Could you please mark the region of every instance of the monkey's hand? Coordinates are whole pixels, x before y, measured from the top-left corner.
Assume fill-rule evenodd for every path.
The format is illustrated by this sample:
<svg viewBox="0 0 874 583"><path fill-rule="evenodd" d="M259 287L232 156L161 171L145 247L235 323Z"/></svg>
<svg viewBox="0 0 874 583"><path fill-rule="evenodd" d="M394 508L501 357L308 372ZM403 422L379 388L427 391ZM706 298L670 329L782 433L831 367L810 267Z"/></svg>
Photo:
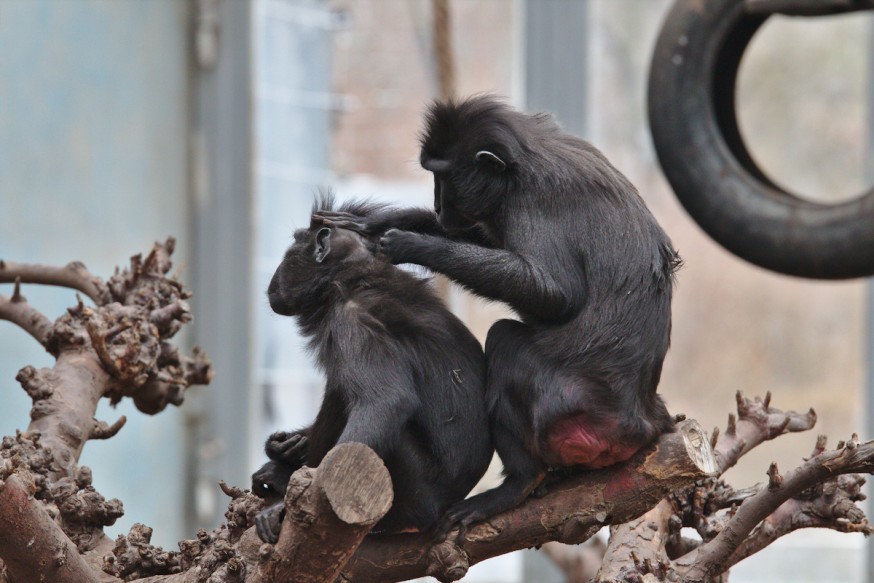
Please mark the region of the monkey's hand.
<svg viewBox="0 0 874 583"><path fill-rule="evenodd" d="M385 225L375 216L358 216L347 212L320 210L313 214L311 220L316 223L320 223L328 226L350 230L358 233L364 236L370 236L380 233L386 229Z"/></svg>
<svg viewBox="0 0 874 583"><path fill-rule="evenodd" d="M278 461L284 461L293 465L303 465L308 451L308 440L307 433L303 431L289 432L280 431L272 433L265 444L265 453L271 460Z"/></svg>
<svg viewBox="0 0 874 583"><path fill-rule="evenodd" d="M272 544L276 544L281 530L282 523L285 513L285 509L284 502L279 502L263 510L256 515L255 520L256 533L262 541Z"/></svg>
<svg viewBox="0 0 874 583"><path fill-rule="evenodd" d="M395 229L390 229L380 238L378 246L379 252L386 256L393 264L410 263L417 263L417 257L419 257L418 248L427 244L428 241L436 238L432 236L414 232Z"/></svg>

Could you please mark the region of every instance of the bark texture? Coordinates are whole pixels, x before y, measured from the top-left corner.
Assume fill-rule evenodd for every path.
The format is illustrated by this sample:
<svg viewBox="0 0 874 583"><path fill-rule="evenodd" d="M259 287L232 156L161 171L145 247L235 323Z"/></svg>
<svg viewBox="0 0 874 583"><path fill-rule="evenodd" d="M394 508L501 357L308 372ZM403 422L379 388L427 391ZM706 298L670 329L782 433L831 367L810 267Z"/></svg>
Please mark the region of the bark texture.
<svg viewBox="0 0 874 583"><path fill-rule="evenodd" d="M191 294L169 273L174 242L169 239L104 282L76 261L60 268L0 261L0 282L14 285L11 296L0 296L0 317L24 329L56 359L52 368L23 367L16 378L33 401L28 428L0 440L0 583L77 582L270 583L274 582L397 581L429 575L448 582L463 577L470 565L513 550L544 545L568 573L579 579L597 570L597 581L725 581L729 567L797 528L824 527L846 532L872 532L857 502L862 499L863 473L874 471L874 442L861 443L856 436L829 451L820 436L808 461L785 474L772 463L766 485L735 489L717 477L751 449L780 435L812 428L816 413L784 412L771 406L770 397L750 400L738 393L736 414L730 415L727 428L708 439L696 422L687 420L626 463L555 480L543 495L436 544L428 534L367 535L371 528L388 510L392 501L391 480L381 460L362 444L346 444L331 451L318 469L303 468L293 476L286 498L286 516L277 546L262 544L254 532L254 519L264 502L247 491L219 484L230 499L224 525L180 542L178 552L151 546L152 528L139 524L112 542L102 530L123 514L121 501L104 499L92 486L91 471L77 462L89 439L109 439L125 426L124 416L110 424L94 418L99 401L129 399L148 415L182 403L187 386L208 383L213 373L207 356L198 350L184 357L170 340L191 317L186 301ZM21 284L65 285L86 295L94 304L88 307L81 299L53 323L27 302ZM570 545L586 541L604 525L612 525L609 545L577 560ZM683 526L696 528L703 541L691 541L679 535Z"/></svg>

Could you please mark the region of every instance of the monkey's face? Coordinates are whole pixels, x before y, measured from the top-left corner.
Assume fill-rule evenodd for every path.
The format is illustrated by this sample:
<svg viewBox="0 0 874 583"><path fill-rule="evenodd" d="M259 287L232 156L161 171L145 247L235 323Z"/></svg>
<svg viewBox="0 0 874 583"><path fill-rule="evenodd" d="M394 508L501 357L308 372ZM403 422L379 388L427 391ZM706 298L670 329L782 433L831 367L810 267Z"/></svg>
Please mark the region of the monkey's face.
<svg viewBox="0 0 874 583"><path fill-rule="evenodd" d="M423 152L421 156L421 165L434 174L434 206L440 225L449 232L466 230L488 220L497 210L500 204L502 193L507 188L508 174L507 163L499 155L487 150L481 150L469 156L454 160L446 160L432 157Z"/></svg>
<svg viewBox="0 0 874 583"><path fill-rule="evenodd" d="M524 151L518 133L513 112L492 98L482 97L459 103L436 103L432 105L426 118L426 126L421 143L420 164L435 175L434 203L440 224L449 232L465 230L475 226L491 226L506 197L512 194L517 185L518 162Z"/></svg>
<svg viewBox="0 0 874 583"><path fill-rule="evenodd" d="M294 244L287 250L283 259L273 276L267 290L268 299L272 310L280 315L293 316L300 314L307 301L318 301L325 285L334 280L339 269L344 269L351 264L372 261L373 257L373 244L362 236L349 230L318 225L314 225L309 229L300 229L294 233Z"/></svg>

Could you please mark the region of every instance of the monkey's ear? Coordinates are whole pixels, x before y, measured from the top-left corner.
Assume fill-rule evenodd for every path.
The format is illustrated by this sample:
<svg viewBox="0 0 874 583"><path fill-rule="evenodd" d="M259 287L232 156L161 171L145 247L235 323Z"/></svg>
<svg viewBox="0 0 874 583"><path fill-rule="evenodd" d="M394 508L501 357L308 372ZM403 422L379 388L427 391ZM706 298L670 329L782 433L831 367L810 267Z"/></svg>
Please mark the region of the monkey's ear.
<svg viewBox="0 0 874 583"><path fill-rule="evenodd" d="M317 263L321 263L329 254L331 249L330 244L331 228L323 227L316 233L314 258Z"/></svg>
<svg viewBox="0 0 874 583"><path fill-rule="evenodd" d="M506 167L506 163L498 156L492 152L486 150L482 150L476 153L475 158L476 162L486 166L495 172L499 173L505 171Z"/></svg>

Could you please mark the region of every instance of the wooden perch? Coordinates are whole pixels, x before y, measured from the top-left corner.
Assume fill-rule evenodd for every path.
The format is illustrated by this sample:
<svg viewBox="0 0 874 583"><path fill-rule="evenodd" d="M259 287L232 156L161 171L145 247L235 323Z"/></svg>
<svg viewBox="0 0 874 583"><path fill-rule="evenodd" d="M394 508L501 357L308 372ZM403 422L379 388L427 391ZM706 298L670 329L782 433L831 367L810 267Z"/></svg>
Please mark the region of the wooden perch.
<svg viewBox="0 0 874 583"><path fill-rule="evenodd" d="M623 464L600 470L587 472L555 483L544 497L528 499L523 505L469 528L463 539L453 540L453 532L445 542L432 546L429 534L372 536L367 538L342 573L345 580L366 582L381 581L399 581L430 575L442 581L454 581L464 576L469 566L492 557L554 540L573 544L585 541L607 523L627 521L644 513L669 492L703 477L716 474L717 465L707 438L697 421L687 420L678 425L675 432L663 435L657 443Z"/></svg>
<svg viewBox="0 0 874 583"><path fill-rule="evenodd" d="M463 577L471 565L494 556L554 541L575 544L586 540L608 523L612 534L595 580L617 582L648 580L714 581L728 568L796 528L825 527L844 532L873 532L859 506L864 473L874 471L874 442L860 443L856 436L828 452L821 437L805 465L782 474L773 464L766 485L737 490L716 478L752 448L785 433L810 429L816 421L815 413L784 412L771 406L769 398L748 400L740 394L726 430L708 440L695 421L687 421L624 464L549 481L547 493L435 544L430 533L365 536L391 508L392 482L382 462L362 444L344 444L331 451L317 470L304 469L294 474L286 495L286 516L277 546L262 544L251 526L264 501L250 493L224 484L223 491L231 497L224 525L179 543L179 552L151 546L151 528L141 524L111 542L102 530L122 515L121 501L104 499L93 487L90 470L77 462L87 440L112 438L125 424L124 416L111 425L94 418L99 399L107 397L113 404L128 396L143 413L155 414L170 404L181 404L186 386L209 382L213 373L207 356L196 349L191 357L182 356L170 340L191 318L187 290L168 273L174 241L169 239L103 282L76 262L59 268L0 261L0 283L14 284L11 296L0 296L0 316L29 332L56 360L52 368L23 367L16 378L33 401L28 429L0 439L0 583L38 581L119 583L123 580L153 583L271 583L281 581L313 583L398 581L430 575L447 582ZM86 293L96 304L88 308L81 300L53 323L27 303L21 292L22 282L68 286ZM594 551L584 565L563 553L559 558L569 573L593 568L600 551ZM680 536L682 526L697 528L702 541L691 541Z"/></svg>
<svg viewBox="0 0 874 583"><path fill-rule="evenodd" d="M333 583L341 570L367 533L390 509L393 498L392 482L388 471L380 458L367 446L357 443L345 443L335 447L325 457L317 470L304 468L293 475L286 494L286 515L280 535L271 558L258 570L262 581L294 581L298 583Z"/></svg>

